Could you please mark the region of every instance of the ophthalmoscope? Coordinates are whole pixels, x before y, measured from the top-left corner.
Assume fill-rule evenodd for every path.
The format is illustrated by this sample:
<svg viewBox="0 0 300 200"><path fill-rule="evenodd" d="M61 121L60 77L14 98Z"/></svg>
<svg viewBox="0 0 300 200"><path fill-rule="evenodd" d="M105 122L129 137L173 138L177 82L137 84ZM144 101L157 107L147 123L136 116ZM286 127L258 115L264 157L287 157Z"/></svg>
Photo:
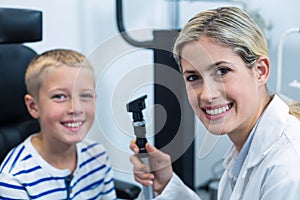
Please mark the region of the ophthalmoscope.
<svg viewBox="0 0 300 200"><path fill-rule="evenodd" d="M146 145L147 141L146 136L146 130L145 126L146 124L144 118L143 120L143 115L142 110L146 109L145 100L147 98L147 94L143 96L138 98L132 101L127 104L127 111L133 113L133 125L134 131L136 138L136 143L140 150L139 153L139 157L143 163L149 166L150 167L149 159L148 156L145 145ZM153 187L151 186L143 186L143 192L144 200L149 200L153 199Z"/></svg>

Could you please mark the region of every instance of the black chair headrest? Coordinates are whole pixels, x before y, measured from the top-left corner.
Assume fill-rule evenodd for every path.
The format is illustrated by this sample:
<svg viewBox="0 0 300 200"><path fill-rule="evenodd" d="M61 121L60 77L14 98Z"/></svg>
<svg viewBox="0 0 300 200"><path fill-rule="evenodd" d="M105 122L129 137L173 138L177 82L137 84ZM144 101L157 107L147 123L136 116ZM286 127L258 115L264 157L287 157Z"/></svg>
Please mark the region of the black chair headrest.
<svg viewBox="0 0 300 200"><path fill-rule="evenodd" d="M0 44L17 43L33 42L42 40L42 12L40 11L27 9L5 8L0 8Z"/></svg>
<svg viewBox="0 0 300 200"><path fill-rule="evenodd" d="M26 119L31 119L31 117L27 111L24 101L24 96L26 92L24 77L25 76L25 72L31 59L36 56L36 52L30 48L22 45L21 43L37 41L42 40L42 12L36 10L9 8L0 8L0 89L1 93L0 104L0 126L4 125L21 122Z"/></svg>

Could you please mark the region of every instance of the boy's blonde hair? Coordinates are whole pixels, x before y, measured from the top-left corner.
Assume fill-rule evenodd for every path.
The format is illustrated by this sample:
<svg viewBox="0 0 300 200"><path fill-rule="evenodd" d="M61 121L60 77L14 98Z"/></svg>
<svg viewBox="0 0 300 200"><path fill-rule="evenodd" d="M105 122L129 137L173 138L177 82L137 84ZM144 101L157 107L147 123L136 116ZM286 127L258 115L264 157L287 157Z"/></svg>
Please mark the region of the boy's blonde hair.
<svg viewBox="0 0 300 200"><path fill-rule="evenodd" d="M84 55L80 53L73 50L65 49L56 49L47 51L37 56L30 62L25 75L25 80L27 91L32 97L38 98L38 93L42 86L43 82L43 78L44 72L48 70L49 68L58 67L62 65L67 65L71 67L78 67L87 68L93 71L93 68Z"/></svg>

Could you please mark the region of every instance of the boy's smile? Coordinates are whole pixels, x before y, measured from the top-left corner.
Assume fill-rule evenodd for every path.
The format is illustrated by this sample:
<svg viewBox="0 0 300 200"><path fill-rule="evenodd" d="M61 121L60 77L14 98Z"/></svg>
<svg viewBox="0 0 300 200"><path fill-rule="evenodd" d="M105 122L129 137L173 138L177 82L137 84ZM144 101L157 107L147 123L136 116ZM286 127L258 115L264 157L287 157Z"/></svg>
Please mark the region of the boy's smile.
<svg viewBox="0 0 300 200"><path fill-rule="evenodd" d="M42 129L41 131L44 136L51 139L46 141L62 141L68 144L74 144L80 141L84 138L91 126L94 120L95 98L94 78L91 70L84 68L77 68L64 65L63 66L55 67L48 69L44 74L43 79L44 81L39 93L38 110L39 118Z"/></svg>
<svg viewBox="0 0 300 200"><path fill-rule="evenodd" d="M69 131L75 132L79 132L80 128L83 126L84 122L82 121L78 121L76 122L62 122L62 126L63 125L67 128L71 130Z"/></svg>

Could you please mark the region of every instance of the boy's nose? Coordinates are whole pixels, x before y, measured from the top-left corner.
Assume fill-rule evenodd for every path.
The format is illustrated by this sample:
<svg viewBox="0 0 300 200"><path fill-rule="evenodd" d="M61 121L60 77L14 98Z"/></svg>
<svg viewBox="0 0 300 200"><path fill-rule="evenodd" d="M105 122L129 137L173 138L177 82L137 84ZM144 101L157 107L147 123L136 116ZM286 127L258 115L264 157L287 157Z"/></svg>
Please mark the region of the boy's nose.
<svg viewBox="0 0 300 200"><path fill-rule="evenodd" d="M84 112L83 111L82 105L79 99L72 99L69 104L69 110L68 112L69 114L78 115Z"/></svg>

